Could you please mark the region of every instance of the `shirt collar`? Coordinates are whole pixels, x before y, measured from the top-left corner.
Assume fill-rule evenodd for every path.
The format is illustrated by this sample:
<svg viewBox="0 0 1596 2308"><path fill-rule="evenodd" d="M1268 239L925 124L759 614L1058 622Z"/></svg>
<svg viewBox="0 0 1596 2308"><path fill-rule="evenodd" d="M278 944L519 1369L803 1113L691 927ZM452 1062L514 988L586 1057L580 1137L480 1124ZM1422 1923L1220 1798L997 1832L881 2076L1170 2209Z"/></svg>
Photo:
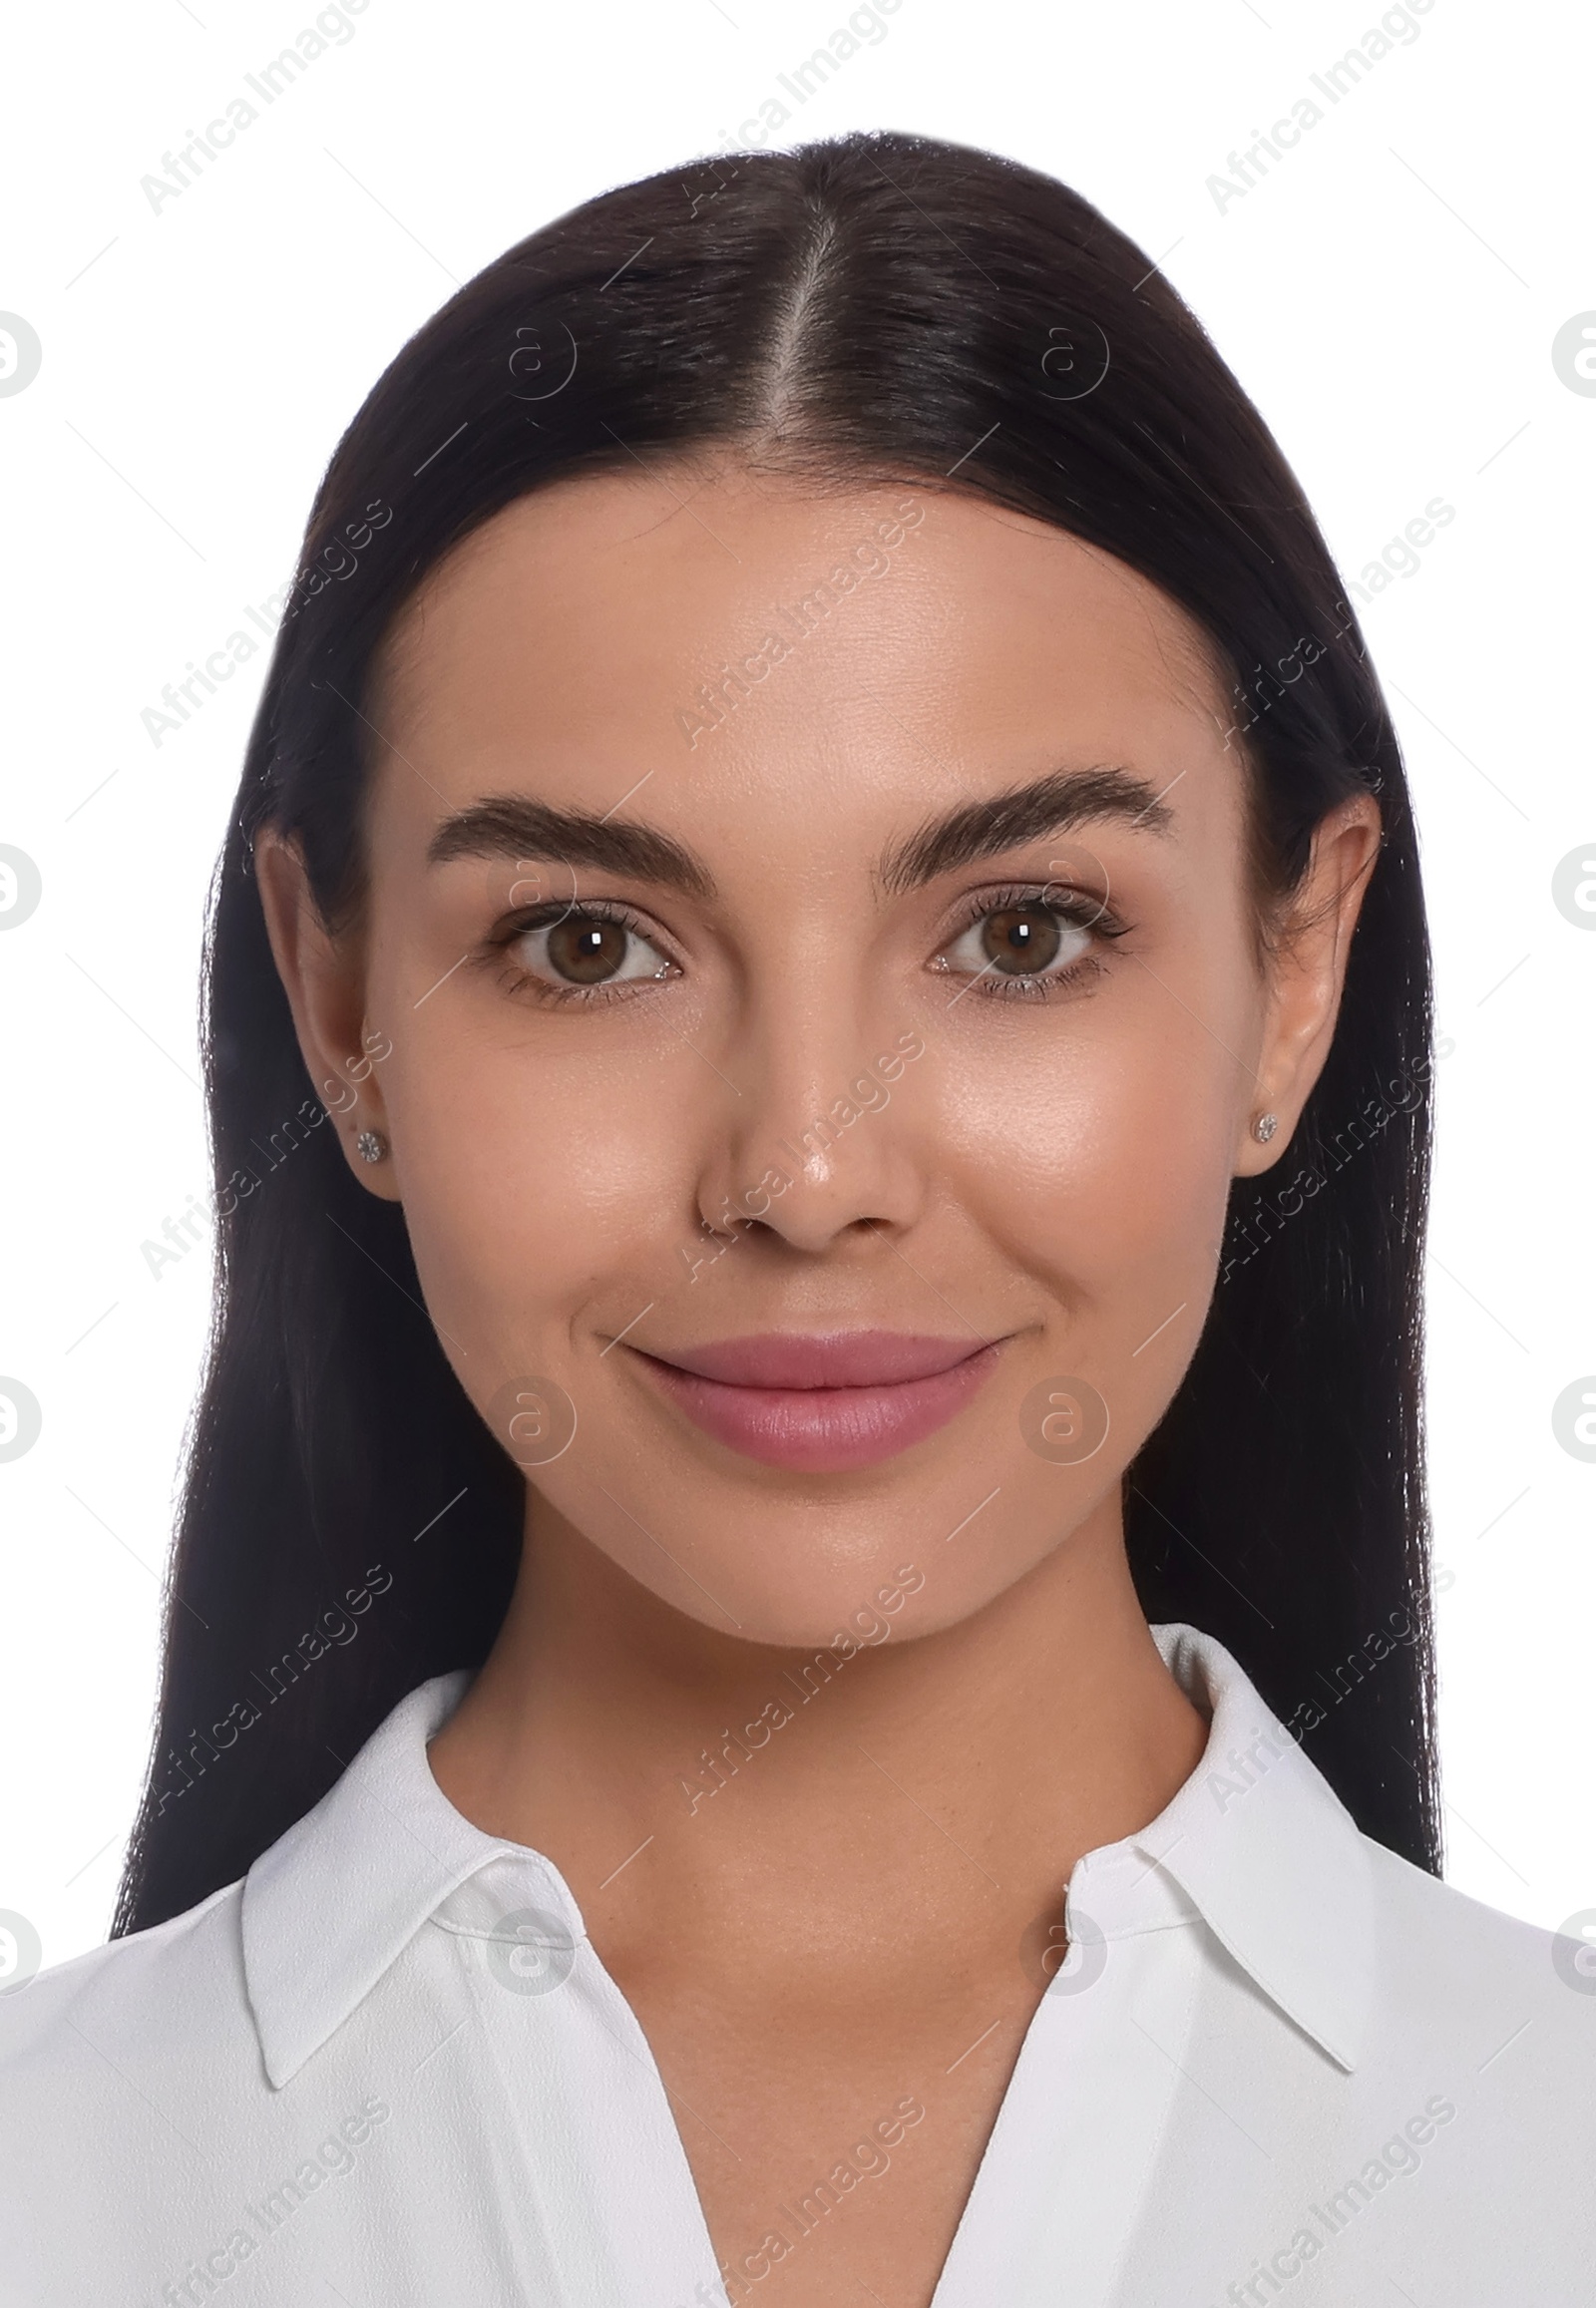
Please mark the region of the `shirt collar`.
<svg viewBox="0 0 1596 2308"><path fill-rule="evenodd" d="M1364 2054L1375 1979L1374 1889L1368 1843L1353 1818L1228 1651L1213 1638L1175 1622L1150 1630L1166 1664L1186 1695L1211 1721L1203 1758L1158 1817L1137 1833L1083 1856L1066 1887L1067 1937L1085 1918L1106 1941L1187 1919L1194 1911L1263 1993L1346 2071L1354 2071Z"/></svg>
<svg viewBox="0 0 1596 2308"><path fill-rule="evenodd" d="M453 1807L432 1774L425 1748L461 1701L473 1674L459 1669L421 1685L396 1707L363 1745L327 1794L253 1863L243 1880L241 1930L245 1985L270 2083L282 2087L376 1985L424 1923L451 1892L495 1858L513 1853L548 1868L538 1855L483 1833ZM562 1885L558 1905L570 1902Z"/></svg>
<svg viewBox="0 0 1596 2308"><path fill-rule="evenodd" d="M1202 1761L1163 1811L1138 1833L1083 1855L1068 1879L1066 1913L1069 1936L1111 1940L1200 1916L1258 1987L1346 2071L1361 2058L1373 1978L1373 1909L1367 1850L1355 1822L1229 1654L1216 1640L1177 1622L1151 1629L1166 1666L1211 1724ZM244 1880L240 1920L245 1986L270 2084L280 2089L341 2025L449 1896L496 1860L512 1860L521 1890L585 1937L580 1911L554 1864L530 1848L486 1835L454 1808L434 1778L425 1751L472 1682L470 1669L429 1680L390 1713L323 1798L253 1863Z"/></svg>

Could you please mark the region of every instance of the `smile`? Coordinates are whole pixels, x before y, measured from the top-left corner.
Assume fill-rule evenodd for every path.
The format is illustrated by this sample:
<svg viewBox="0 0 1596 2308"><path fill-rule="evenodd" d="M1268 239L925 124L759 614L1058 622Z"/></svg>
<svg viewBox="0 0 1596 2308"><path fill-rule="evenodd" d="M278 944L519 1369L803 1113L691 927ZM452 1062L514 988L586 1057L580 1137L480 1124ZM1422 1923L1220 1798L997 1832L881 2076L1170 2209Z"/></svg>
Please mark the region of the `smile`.
<svg viewBox="0 0 1596 2308"><path fill-rule="evenodd" d="M815 1472L835 1472L870 1465L894 1456L947 1424L980 1387L997 1363L1000 1341L971 1348L968 1342L884 1332L853 1332L826 1336L774 1334L723 1341L665 1355L628 1348L659 1389L702 1430L729 1447L767 1464Z"/></svg>

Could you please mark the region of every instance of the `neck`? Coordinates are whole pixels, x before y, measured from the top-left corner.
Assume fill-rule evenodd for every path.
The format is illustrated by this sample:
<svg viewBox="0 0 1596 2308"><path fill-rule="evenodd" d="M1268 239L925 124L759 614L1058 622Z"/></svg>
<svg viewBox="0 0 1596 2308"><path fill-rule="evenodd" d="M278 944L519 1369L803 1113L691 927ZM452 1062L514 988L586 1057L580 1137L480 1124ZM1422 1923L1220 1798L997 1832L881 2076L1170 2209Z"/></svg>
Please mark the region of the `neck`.
<svg viewBox="0 0 1596 2308"><path fill-rule="evenodd" d="M947 1960L949 1947L1013 1952L1024 1929L1059 1910L1062 1888L1079 1855L1144 1827L1198 1765L1208 1725L1168 1673L1146 1626L1126 1564L1116 1496L1021 1580L971 1620L925 1637L795 1651L750 1643L695 1623L659 1601L540 1504L531 1513L520 1579L494 1650L429 1754L444 1794L483 1831L538 1848L561 1867L605 1957L644 1963L669 1946L762 1969L816 1965Z"/></svg>

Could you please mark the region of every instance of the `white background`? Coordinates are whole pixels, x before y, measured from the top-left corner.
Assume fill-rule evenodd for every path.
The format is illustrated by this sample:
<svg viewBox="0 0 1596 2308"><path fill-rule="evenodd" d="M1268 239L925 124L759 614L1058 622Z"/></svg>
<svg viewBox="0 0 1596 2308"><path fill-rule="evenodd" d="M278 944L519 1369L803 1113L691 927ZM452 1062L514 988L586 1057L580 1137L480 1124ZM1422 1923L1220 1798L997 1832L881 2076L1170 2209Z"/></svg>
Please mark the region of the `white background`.
<svg viewBox="0 0 1596 2308"><path fill-rule="evenodd" d="M850 12L845 0L658 0L563 10L379 0L188 190L154 211L140 184L316 16L308 0L100 0L15 13L3 168L10 232L0 296L43 340L38 378L0 404L6 523L0 575L9 662L0 768L0 836L39 864L39 911L0 941L6 1100L0 1219L0 1367L43 1403L41 1440L1 1470L0 1906L31 1917L54 1964L102 1940L146 1753L155 1690L158 1580L207 1314L208 1242L154 1278L140 1247L206 1187L195 996L202 907L267 649L158 748L140 714L287 581L312 490L337 435L392 354L453 287L531 229L603 188L722 147ZM1551 340L1596 298L1589 246L1590 20L1443 0L1335 107L1310 82L1382 18L1370 0L1147 0L1131 9L901 0L883 39L860 50L772 141L889 126L991 147L1065 179L1140 242L1197 310L1299 471L1345 573L1355 577L1438 494L1456 517L1363 614L1415 787L1440 979L1439 1160L1432 1243L1429 1419L1437 1524L1449 1877L1470 1894L1551 1927L1596 1902L1587 1656L1596 1604L1596 1469L1557 1444L1551 1404L1596 1365L1590 1155L1596 938L1554 908L1553 868L1596 834L1589 723L1591 464L1596 402L1558 381ZM1206 180L1307 93L1327 115L1261 184L1220 210Z"/></svg>

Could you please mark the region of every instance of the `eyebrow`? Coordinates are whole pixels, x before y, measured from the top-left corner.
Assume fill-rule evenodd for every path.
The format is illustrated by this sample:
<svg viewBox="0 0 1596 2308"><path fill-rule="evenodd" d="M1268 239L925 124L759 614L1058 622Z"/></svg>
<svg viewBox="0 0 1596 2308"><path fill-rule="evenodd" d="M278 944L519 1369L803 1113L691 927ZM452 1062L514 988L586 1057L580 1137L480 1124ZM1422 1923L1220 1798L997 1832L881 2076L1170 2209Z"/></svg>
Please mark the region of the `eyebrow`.
<svg viewBox="0 0 1596 2308"><path fill-rule="evenodd" d="M930 822L884 856L877 869L881 886L889 895L900 895L968 864L1090 822L1117 820L1163 835L1173 826L1173 814L1148 782L1118 765L1098 765L1083 769L1054 771L1011 792L968 804Z"/></svg>
<svg viewBox="0 0 1596 2308"><path fill-rule="evenodd" d="M531 859L585 866L668 888L701 900L713 897L716 887L707 867L692 852L661 831L630 821L598 817L587 812L562 810L525 796L507 795L480 801L444 820L432 836L427 855L429 865L464 857Z"/></svg>
<svg viewBox="0 0 1596 2308"><path fill-rule="evenodd" d="M885 853L875 869L879 885L888 895L901 895L973 862L1095 821L1116 820L1163 835L1173 825L1173 815L1149 782L1114 764L1055 771L1010 792L967 804L929 822ZM698 855L660 830L637 823L554 807L526 796L504 795L479 801L443 820L428 845L429 865L464 857L536 859L610 872L707 901L717 894L713 876Z"/></svg>

